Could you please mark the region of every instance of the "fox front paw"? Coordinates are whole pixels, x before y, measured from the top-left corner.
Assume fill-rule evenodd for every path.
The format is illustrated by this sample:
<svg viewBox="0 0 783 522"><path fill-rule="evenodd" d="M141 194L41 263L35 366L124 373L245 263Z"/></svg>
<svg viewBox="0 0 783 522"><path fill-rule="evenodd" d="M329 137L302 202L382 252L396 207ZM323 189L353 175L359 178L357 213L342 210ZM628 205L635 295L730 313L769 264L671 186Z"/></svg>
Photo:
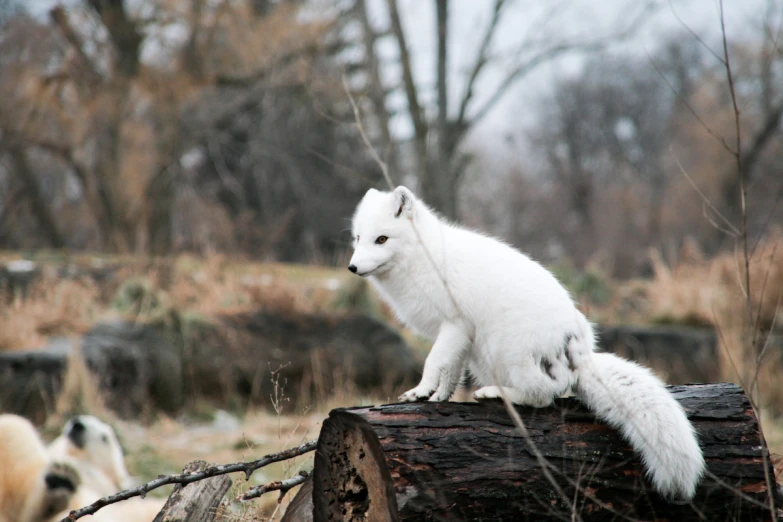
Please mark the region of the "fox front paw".
<svg viewBox="0 0 783 522"><path fill-rule="evenodd" d="M399 396L398 399L403 402L412 402L425 401L429 399L435 391L435 388L423 387L420 385L412 389Z"/></svg>
<svg viewBox="0 0 783 522"><path fill-rule="evenodd" d="M432 402L441 402L448 401L453 394L455 390L448 386L441 384L434 393L430 396L429 401Z"/></svg>

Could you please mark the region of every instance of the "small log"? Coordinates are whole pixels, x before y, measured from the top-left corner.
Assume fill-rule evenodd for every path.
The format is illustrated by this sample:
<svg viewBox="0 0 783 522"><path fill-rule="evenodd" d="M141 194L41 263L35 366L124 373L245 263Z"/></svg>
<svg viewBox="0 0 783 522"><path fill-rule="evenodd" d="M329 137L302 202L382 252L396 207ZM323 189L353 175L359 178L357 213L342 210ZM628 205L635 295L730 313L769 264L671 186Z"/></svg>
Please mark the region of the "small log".
<svg viewBox="0 0 783 522"><path fill-rule="evenodd" d="M669 390L686 410L697 431L709 471L700 484L694 500L684 504L669 503L652 490L638 457L615 430L600 422L574 398L560 399L550 409L517 408L532 438L528 442L519 433L502 403L417 403L333 410L323 425L316 452L312 496L314 521L441 521L478 520L509 521L553 519L595 521L622 520L688 521L693 520L771 520L758 423L748 400L740 388L731 384L670 386ZM549 482L528 444L532 442L549 462L551 474L562 494Z"/></svg>
<svg viewBox="0 0 783 522"><path fill-rule="evenodd" d="M228 475L219 475L183 486L179 484L175 486L165 505L152 522L211 522L215 520L216 511L221 501L233 482ZM184 473L201 471L209 466L203 461L193 461L183 469Z"/></svg>
<svg viewBox="0 0 783 522"><path fill-rule="evenodd" d="M296 494L287 507L283 516L280 522L312 522L313 518L313 504L312 500L313 484L311 474L298 490Z"/></svg>

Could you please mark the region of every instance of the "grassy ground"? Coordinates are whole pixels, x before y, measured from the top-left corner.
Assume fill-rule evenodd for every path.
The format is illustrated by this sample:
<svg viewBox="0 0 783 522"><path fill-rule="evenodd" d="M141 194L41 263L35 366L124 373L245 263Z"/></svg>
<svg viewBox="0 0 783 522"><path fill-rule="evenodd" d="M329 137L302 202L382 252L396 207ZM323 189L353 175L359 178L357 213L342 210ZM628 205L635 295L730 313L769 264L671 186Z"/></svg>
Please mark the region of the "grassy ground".
<svg viewBox="0 0 783 522"><path fill-rule="evenodd" d="M196 418L187 416L176 419L162 417L148 425L103 416L116 429L126 454L126 462L130 474L140 482L152 480L161 474L177 474L192 460L202 460L215 464L257 460L268 454L275 453L317 438L323 420L332 408L390 402L388 397L375 399L347 398L331 401L316 410L275 412L266 410L249 411L240 418L222 410L214 411ZM218 520L278 520L297 491L292 489L279 505L277 494L273 492L251 502L231 501ZM273 464L254 473L247 482L241 474L232 475L233 485L227 498L234 499L250 487L290 477L302 470L311 471L313 464L313 452L297 458ZM150 492L151 496L166 497L171 493L172 485ZM53 428L49 438L54 438Z"/></svg>

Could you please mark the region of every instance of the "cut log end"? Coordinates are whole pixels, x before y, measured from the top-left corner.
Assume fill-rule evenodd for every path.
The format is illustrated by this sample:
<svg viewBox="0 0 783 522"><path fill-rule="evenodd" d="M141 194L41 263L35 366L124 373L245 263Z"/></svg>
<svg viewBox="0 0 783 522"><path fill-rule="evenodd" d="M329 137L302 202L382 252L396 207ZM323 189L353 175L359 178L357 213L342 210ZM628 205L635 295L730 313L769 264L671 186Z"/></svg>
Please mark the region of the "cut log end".
<svg viewBox="0 0 783 522"><path fill-rule="evenodd" d="M385 522L394 522L398 520L395 493L391 478L380 443L369 424L360 417L347 412L335 411L324 421L315 458L316 464L313 477L314 489L313 503L318 519L333 521L375 520Z"/></svg>

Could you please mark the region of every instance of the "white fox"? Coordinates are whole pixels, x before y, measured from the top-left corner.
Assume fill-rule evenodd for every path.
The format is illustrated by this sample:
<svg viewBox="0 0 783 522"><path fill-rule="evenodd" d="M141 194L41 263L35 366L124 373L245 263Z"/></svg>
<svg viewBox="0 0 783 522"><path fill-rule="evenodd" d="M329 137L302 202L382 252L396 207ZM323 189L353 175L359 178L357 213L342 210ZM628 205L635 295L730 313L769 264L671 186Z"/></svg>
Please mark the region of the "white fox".
<svg viewBox="0 0 783 522"><path fill-rule="evenodd" d="M425 363L420 384L400 397L402 401L447 401L456 389L466 364L479 389L473 394L477 400L505 397L513 403L543 408L571 389L599 418L619 430L641 456L647 473L658 492L668 498L690 500L706 466L692 426L681 407L648 369L608 353L596 353L593 329L565 289L547 269L520 252L496 239L447 223L403 186L390 193L370 189L359 203L352 220L354 252L348 269L368 279L404 323L435 342Z"/></svg>

